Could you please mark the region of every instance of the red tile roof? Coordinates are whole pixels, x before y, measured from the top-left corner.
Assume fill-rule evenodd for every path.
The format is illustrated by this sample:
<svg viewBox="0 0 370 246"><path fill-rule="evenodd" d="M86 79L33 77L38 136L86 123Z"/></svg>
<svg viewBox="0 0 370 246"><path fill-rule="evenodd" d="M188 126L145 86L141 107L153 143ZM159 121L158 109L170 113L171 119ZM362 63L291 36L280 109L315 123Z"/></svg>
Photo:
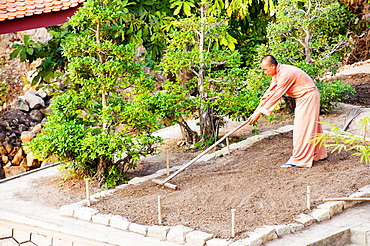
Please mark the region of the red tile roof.
<svg viewBox="0 0 370 246"><path fill-rule="evenodd" d="M53 0L0 0L0 21L11 20L18 18L23 18L29 16L39 15L44 13L48 13L61 11L76 7L80 3L86 2L83 0L63 0L59 1Z"/></svg>
<svg viewBox="0 0 370 246"><path fill-rule="evenodd" d="M83 5L81 4L87 0L11 0L0 0L0 34L15 32L31 29L57 25L67 22L69 17L70 17Z"/></svg>

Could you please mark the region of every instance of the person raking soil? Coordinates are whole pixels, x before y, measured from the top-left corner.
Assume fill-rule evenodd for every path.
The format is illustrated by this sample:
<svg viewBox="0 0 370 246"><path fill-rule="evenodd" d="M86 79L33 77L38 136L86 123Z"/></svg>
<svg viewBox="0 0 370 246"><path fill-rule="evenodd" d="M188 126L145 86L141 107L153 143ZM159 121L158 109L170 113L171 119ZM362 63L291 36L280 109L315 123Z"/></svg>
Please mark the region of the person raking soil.
<svg viewBox="0 0 370 246"><path fill-rule="evenodd" d="M320 94L312 78L302 70L294 66L278 63L276 59L271 55L265 55L261 61L261 67L267 75L273 77L269 87L261 99L259 105L251 116L248 124L252 124L257 121L262 114L270 116L273 110L283 95L285 94L295 99L296 103L293 134L293 153L289 160L281 166L282 168L303 167L312 167L313 161L324 160L327 156L326 146L310 142L314 137L323 132L319 117L320 111Z"/></svg>

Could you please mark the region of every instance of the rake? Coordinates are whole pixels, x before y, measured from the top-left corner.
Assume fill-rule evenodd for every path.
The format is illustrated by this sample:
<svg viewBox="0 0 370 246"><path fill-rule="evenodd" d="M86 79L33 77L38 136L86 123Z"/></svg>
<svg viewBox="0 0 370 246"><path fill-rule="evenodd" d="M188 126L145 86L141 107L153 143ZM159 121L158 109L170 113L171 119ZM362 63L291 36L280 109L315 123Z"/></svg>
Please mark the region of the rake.
<svg viewBox="0 0 370 246"><path fill-rule="evenodd" d="M182 171L195 162L221 142L233 133L241 128L250 122L250 118L248 118L247 121L244 122L226 134L212 145L205 150L197 156L187 163L182 166L175 172L171 175L167 177L167 178L163 180L153 179L152 181L157 184L160 185L176 190L177 188L177 186L167 182L176 176Z"/></svg>
<svg viewBox="0 0 370 246"><path fill-rule="evenodd" d="M349 109L351 110L347 113L346 118L346 120L344 125L342 129L342 131L346 131L349 125L355 117L356 117L361 113L361 109L359 108L352 108L354 109Z"/></svg>

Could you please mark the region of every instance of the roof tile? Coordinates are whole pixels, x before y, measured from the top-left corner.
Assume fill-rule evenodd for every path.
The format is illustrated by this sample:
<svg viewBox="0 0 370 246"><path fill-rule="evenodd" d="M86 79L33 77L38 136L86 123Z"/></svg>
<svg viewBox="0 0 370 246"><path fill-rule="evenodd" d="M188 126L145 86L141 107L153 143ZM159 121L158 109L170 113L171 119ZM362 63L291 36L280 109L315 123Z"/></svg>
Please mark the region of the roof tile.
<svg viewBox="0 0 370 246"><path fill-rule="evenodd" d="M27 16L37 15L44 13L56 12L69 9L75 7L80 3L87 1L85 0L0 0L0 21L11 20L17 18L23 18Z"/></svg>

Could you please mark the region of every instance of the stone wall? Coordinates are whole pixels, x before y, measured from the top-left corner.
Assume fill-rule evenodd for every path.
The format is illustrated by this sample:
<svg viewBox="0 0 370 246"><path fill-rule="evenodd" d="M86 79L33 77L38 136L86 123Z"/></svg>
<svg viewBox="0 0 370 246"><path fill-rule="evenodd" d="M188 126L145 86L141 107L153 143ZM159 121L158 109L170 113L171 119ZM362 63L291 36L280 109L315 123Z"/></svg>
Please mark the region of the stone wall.
<svg viewBox="0 0 370 246"><path fill-rule="evenodd" d="M26 150L21 144L25 142L31 141L41 129L45 114L48 109L47 108L49 98L44 91L39 91L35 92L29 89L23 96L19 96L10 106L1 112L0 117L0 164L2 168L0 168L0 177L3 178L19 174L48 164L40 161L34 157L33 153Z"/></svg>

